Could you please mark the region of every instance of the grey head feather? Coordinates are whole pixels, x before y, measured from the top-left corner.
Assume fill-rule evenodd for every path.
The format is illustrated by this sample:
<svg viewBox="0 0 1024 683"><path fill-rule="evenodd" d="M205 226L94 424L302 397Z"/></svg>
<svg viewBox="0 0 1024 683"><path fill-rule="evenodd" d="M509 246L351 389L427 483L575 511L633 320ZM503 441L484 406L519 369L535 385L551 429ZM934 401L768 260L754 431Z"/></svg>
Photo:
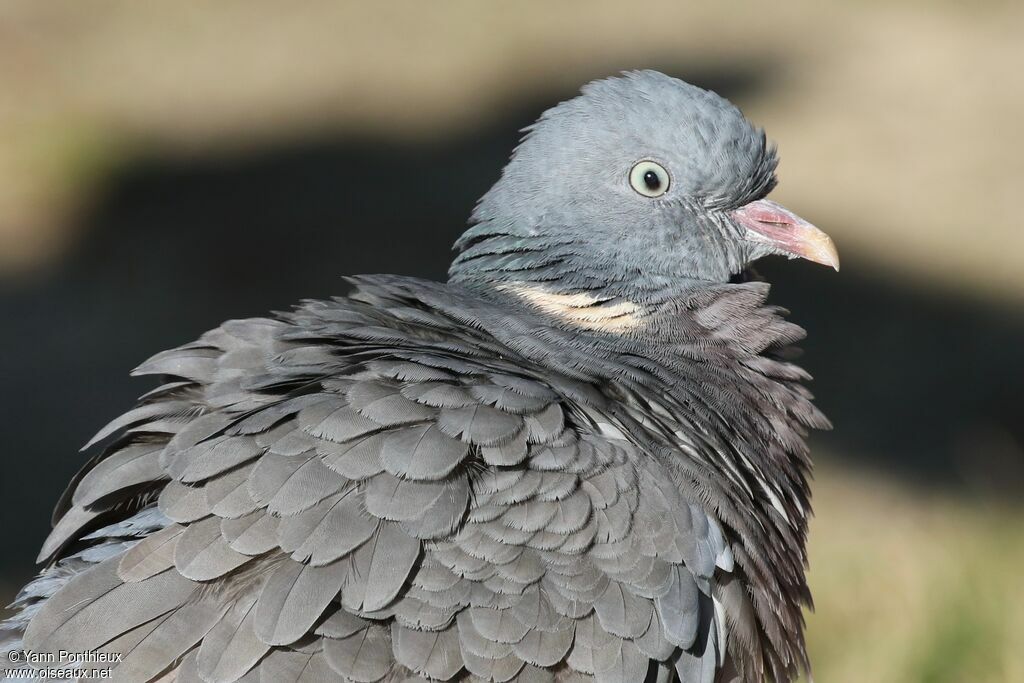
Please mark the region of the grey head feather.
<svg viewBox="0 0 1024 683"><path fill-rule="evenodd" d="M753 127L734 106L718 95L654 71L639 71L588 84L579 96L550 109L530 128L494 187L482 198L472 216L473 225L456 244L459 253L449 273L452 281L470 284L521 280L554 284L564 290L599 290L641 300L685 280L723 283L753 260L771 252L763 243L746 240L742 228L729 218L728 212L768 194L775 184L776 157L763 132ZM630 168L644 159L659 163L670 175L667 192L651 199L629 185Z"/></svg>

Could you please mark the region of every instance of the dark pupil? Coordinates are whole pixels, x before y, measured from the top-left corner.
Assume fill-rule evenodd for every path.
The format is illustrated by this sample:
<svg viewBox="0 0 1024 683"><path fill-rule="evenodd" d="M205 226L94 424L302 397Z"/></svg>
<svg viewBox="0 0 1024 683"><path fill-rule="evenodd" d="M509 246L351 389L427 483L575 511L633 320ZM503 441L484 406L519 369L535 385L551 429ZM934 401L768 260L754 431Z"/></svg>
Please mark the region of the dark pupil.
<svg viewBox="0 0 1024 683"><path fill-rule="evenodd" d="M660 178L658 176L653 170L649 170L644 174L643 179L644 183L649 190L656 190L660 188L661 184Z"/></svg>

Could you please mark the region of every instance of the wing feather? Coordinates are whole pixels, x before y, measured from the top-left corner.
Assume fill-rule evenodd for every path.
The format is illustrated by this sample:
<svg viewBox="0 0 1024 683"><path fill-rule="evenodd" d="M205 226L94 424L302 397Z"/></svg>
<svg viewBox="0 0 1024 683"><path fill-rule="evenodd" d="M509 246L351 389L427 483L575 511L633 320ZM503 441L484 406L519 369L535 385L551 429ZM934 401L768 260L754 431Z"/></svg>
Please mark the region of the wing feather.
<svg viewBox="0 0 1024 683"><path fill-rule="evenodd" d="M127 582L136 582L146 579L174 566L174 556L177 544L186 527L176 524L171 524L145 538L130 549L122 556L119 562L117 572L121 580Z"/></svg>
<svg viewBox="0 0 1024 683"><path fill-rule="evenodd" d="M395 598L420 555L421 547L418 540L407 535L398 525L382 521L373 537L365 543L354 553L353 562L355 567L342 591L342 604L358 611L370 612L384 608Z"/></svg>
<svg viewBox="0 0 1024 683"><path fill-rule="evenodd" d="M271 649L269 645L256 636L254 629L254 618L257 600L255 596L248 596L235 602L231 609L226 612L204 638L198 651L196 663L199 677L206 683L232 683L243 677Z"/></svg>
<svg viewBox="0 0 1024 683"><path fill-rule="evenodd" d="M320 620L327 607L340 591L349 570L347 563L337 562L321 567L315 567L286 559L275 569L266 582L260 595L253 624L257 636L268 645L287 645L296 641L310 631L316 622Z"/></svg>

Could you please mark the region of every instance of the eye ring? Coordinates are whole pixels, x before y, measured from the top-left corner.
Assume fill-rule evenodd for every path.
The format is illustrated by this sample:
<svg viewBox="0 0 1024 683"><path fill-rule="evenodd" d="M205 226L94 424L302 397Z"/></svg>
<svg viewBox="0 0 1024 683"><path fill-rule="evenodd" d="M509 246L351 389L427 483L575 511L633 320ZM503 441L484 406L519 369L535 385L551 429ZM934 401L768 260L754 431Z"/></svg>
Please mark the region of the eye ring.
<svg viewBox="0 0 1024 683"><path fill-rule="evenodd" d="M671 179L666 169L658 163L648 160L644 160L635 164L629 172L629 185L638 193L649 198L654 198L665 194L670 187Z"/></svg>

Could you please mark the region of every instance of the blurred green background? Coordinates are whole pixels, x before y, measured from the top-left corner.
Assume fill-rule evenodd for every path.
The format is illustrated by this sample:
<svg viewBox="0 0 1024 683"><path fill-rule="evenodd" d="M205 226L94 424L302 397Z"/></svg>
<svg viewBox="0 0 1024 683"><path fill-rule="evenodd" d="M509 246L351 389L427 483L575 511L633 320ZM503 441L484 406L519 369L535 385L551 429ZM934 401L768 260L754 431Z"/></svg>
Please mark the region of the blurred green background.
<svg viewBox="0 0 1024 683"><path fill-rule="evenodd" d="M82 458L76 448L149 386L126 377L129 369L155 351L187 341L226 318L253 315L342 291L341 274L389 271L443 279L451 242L463 228L473 201L495 180L523 125L589 80L630 68L652 67L719 91L741 106L781 147L779 200L831 233L844 256L841 274L795 262L766 262L761 270L775 285L772 297L809 331L804 362L817 379L813 388L837 429L813 438L818 464L809 576L818 606L808 627L816 681L1024 682L1024 234L1019 221L1024 165L1023 4L881 1L756 3L574 2L103 2L5 0L0 7L0 403L3 435L1 599L28 577L54 501Z"/></svg>

